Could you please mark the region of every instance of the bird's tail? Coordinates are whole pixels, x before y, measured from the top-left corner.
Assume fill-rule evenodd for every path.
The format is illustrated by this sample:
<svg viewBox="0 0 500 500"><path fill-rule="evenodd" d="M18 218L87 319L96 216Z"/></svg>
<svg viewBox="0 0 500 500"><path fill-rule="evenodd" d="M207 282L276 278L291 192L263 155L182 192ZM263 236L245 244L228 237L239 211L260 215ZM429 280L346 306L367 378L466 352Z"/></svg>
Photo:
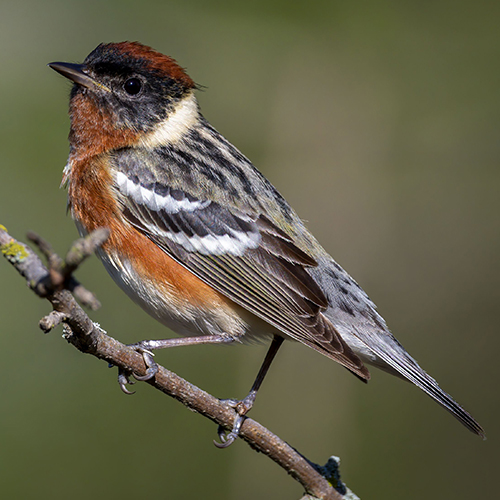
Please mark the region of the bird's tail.
<svg viewBox="0 0 500 500"><path fill-rule="evenodd" d="M410 356L393 336L389 333L392 345L388 346L388 335L384 332L383 339L379 338L376 342L371 343L369 347L386 366L376 363L378 367L386 370L408 380L416 385L448 411L471 431L485 439L485 433L483 429L475 419L454 400L451 396L441 389L437 382L422 369L414 359ZM383 348L379 347L382 343Z"/></svg>

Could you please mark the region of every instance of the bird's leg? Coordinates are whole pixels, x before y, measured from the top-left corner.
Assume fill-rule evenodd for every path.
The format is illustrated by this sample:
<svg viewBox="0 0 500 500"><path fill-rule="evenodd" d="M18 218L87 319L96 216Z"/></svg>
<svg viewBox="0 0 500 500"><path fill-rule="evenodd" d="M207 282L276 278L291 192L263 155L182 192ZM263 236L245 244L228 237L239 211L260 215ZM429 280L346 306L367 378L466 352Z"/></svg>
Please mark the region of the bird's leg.
<svg viewBox="0 0 500 500"><path fill-rule="evenodd" d="M235 418L231 432L226 437L224 428L219 425L218 433L221 443L214 441L214 444L219 448L225 448L231 445L238 436L242 424L246 415L252 407L255 401L257 393L269 369L271 364L284 340L281 336L275 335L255 380L249 393L243 400L226 400L227 403L236 410L237 414Z"/></svg>
<svg viewBox="0 0 500 500"><path fill-rule="evenodd" d="M127 394L132 394L133 392L129 391L125 385L134 383L128 378L131 374L136 380L145 381L154 377L158 371L158 366L154 360L152 350L172 347L192 345L208 344L231 343L235 341L232 338L218 335L205 335L207 336L185 337L157 340L147 340L127 345L142 355L147 369L145 375L138 375L134 373L127 372L119 367L118 381L121 389Z"/></svg>

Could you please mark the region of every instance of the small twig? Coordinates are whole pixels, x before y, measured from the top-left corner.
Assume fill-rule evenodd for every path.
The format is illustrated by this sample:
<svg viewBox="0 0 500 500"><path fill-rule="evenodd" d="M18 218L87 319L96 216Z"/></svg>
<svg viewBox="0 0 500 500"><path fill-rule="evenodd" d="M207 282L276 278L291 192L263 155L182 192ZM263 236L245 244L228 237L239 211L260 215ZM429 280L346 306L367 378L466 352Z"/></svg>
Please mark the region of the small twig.
<svg viewBox="0 0 500 500"><path fill-rule="evenodd" d="M39 325L43 332L47 333L67 319L66 315L64 313L53 310L51 313L40 320Z"/></svg>
<svg viewBox="0 0 500 500"><path fill-rule="evenodd" d="M61 271L64 265L63 261L53 250L50 244L44 239L32 231L28 231L27 238L35 244L46 258L48 265L48 279L45 281L44 286L48 294L58 289L63 289L66 281Z"/></svg>
<svg viewBox="0 0 500 500"><path fill-rule="evenodd" d="M109 230L106 228L99 228L83 238L76 240L71 247L64 260L55 253L49 243L43 238L34 232L30 231L27 234L28 239L33 242L47 259L48 263L48 272L46 277L38 283L38 295L44 297L59 290L66 289L70 290L82 304L93 310L99 309L100 304L95 295L84 287L74 278L73 274L82 262L91 255L106 241L109 236Z"/></svg>
<svg viewBox="0 0 500 500"><path fill-rule="evenodd" d="M73 278L68 281L68 288L78 300L82 304L90 309L94 311L100 308L101 304L94 294L81 285L76 279Z"/></svg>
<svg viewBox="0 0 500 500"><path fill-rule="evenodd" d="M70 277L83 261L90 256L109 238L110 232L108 228L99 228L86 236L74 242L67 254L62 267L63 276L66 278Z"/></svg>
<svg viewBox="0 0 500 500"><path fill-rule="evenodd" d="M27 238L37 246L42 253L47 259L49 261L56 255L53 250L50 244L36 233L32 231L27 231Z"/></svg>
<svg viewBox="0 0 500 500"><path fill-rule="evenodd" d="M14 240L1 225L0 227L0 250L9 261L27 280L30 287L39 295L47 298L52 303L53 311L39 322L41 327L46 332L63 321L66 340L82 352L91 354L126 371L143 375L147 371L141 354L107 335L97 324L92 322L67 289L51 289L50 273L35 253L27 246ZM241 427L240 436L254 449L268 456L302 485L309 496L316 499L335 500L357 499L357 497L345 489L338 475L338 460L330 460L324 468L309 461L289 445L264 427L250 418L246 418ZM189 408L205 416L217 424L231 430L237 413L231 407L161 366L159 370L156 376L147 382L155 388L176 399ZM77 255L70 265L75 267L108 237L105 233L92 234L82 243L77 242L72 248ZM48 242L35 235L29 235L36 237L36 244L51 262L58 262Z"/></svg>

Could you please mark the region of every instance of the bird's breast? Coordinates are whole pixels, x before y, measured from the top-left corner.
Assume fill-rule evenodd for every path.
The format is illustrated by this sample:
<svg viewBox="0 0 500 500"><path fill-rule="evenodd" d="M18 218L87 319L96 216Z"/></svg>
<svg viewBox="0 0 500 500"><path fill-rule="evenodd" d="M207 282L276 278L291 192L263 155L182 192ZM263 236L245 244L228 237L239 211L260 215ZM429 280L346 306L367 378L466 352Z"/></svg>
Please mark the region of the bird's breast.
<svg viewBox="0 0 500 500"><path fill-rule="evenodd" d="M109 273L114 280L127 294L153 317L180 334L225 334L238 339L247 333L249 326L241 308L198 278L170 256L122 217L121 207L113 186L113 174L105 158L97 158L92 161L72 163L69 184L69 203L72 216L83 234L88 233L100 227L108 227L111 235L100 251L99 255Z"/></svg>

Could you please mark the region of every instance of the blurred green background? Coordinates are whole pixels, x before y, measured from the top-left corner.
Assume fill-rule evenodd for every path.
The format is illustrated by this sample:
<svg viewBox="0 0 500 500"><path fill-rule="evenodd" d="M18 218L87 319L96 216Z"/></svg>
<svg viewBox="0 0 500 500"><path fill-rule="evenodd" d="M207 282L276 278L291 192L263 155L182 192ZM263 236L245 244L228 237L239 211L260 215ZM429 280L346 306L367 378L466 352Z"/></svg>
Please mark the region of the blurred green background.
<svg viewBox="0 0 500 500"><path fill-rule="evenodd" d="M58 188L67 153L69 83L45 66L50 61L80 62L100 41L138 40L175 57L206 90L198 95L204 115L266 174L304 219L321 242L368 292L400 341L439 382L485 426L489 440L482 442L414 387L372 369L373 379L366 387L338 365L299 345L287 344L273 366L251 415L314 461L324 463L331 454L342 456L342 478L362 499L491 498L497 489L499 450L498 384L494 380L498 358L500 159L500 47L498 2L400 1L357 2L264 0L251 2L217 1L1 1L0 6L0 103L0 222L21 240L29 229L36 230L63 253L78 234L65 211L66 193ZM44 336L36 326L49 304L35 297L6 262L0 262L0 371L0 492L4 498L40 499L187 498L223 499L300 498L301 488L279 468L240 441L224 452L214 448L215 425L141 383L130 398L118 391L115 370L65 344L60 329ZM209 346L159 352L157 360L218 397L243 397L249 388L267 348L263 346L225 348ZM113 336L125 342L171 335L119 292L96 259L91 259L77 275L102 300L103 308L92 316Z"/></svg>

